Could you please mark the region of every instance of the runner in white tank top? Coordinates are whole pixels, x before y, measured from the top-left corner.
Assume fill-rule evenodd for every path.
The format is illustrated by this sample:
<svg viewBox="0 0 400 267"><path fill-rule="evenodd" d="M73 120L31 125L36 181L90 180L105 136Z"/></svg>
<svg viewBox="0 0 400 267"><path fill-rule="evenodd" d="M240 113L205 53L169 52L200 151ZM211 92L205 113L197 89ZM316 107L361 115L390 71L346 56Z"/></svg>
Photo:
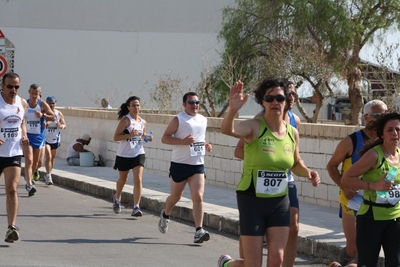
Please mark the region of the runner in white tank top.
<svg viewBox="0 0 400 267"><path fill-rule="evenodd" d="M40 176L38 169L43 163L45 139L44 122L46 120L51 121L55 120L54 114L48 104L40 99L41 89L38 84L32 84L29 89L29 95L27 112L25 114L28 136L30 142L30 146L22 148L25 160L25 168L24 168L26 183L26 188L29 196L33 196L35 194L36 190L33 185L34 172L35 174L35 180L39 180Z"/></svg>
<svg viewBox="0 0 400 267"><path fill-rule="evenodd" d="M61 111L55 109L57 100L54 96L48 96L46 99L46 103L48 104L55 115L55 121L46 121L46 140L45 155L46 159L45 161L46 173L44 178L47 185L52 185L53 183L51 173L58 150L61 140L61 134L60 130L66 128L66 123L63 115Z"/></svg>
<svg viewBox="0 0 400 267"><path fill-rule="evenodd" d="M19 239L19 230L16 224L19 202L18 193L17 195L21 171L21 167L22 147L29 146L29 141L27 137L25 118L25 113L27 106L27 102L18 96L18 92L20 85L20 79L18 74L14 73L6 73L2 79L1 87L2 87L0 99L0 177L2 173L6 186L5 185L6 200L7 222L8 227L5 238L5 242L13 243Z"/></svg>
<svg viewBox="0 0 400 267"><path fill-rule="evenodd" d="M183 103L184 111L178 114L169 124L162 137L162 143L173 146L171 160L170 172L171 186L171 194L167 197L165 210L161 211L158 227L160 232L164 234L168 231L169 217L173 208L181 197L186 184L189 184L193 205L193 217L195 224L195 228L194 243L202 243L210 239L210 234L202 228L204 214L202 201L204 193L205 176L204 163L204 156L206 152L211 152L212 148L211 144L207 143L205 139L205 135L207 126L207 119L198 113L200 104L197 94L193 92L188 92L183 97Z"/></svg>
<svg viewBox="0 0 400 267"><path fill-rule="evenodd" d="M134 204L131 216L139 217L143 215L140 207L140 203L142 191L142 177L145 161L145 153L143 145L144 139L147 135L146 130L146 121L139 116L140 108L140 98L132 95L126 102L121 105L118 113L118 117L120 120L114 134L114 141L119 141L120 143L117 151L114 169L118 169L119 173L119 178L116 184L116 193L113 198L113 211L118 214L121 212L121 196L123 188L129 177L129 171L132 169L134 185L133 198ZM149 136L149 142L153 140L153 136Z"/></svg>

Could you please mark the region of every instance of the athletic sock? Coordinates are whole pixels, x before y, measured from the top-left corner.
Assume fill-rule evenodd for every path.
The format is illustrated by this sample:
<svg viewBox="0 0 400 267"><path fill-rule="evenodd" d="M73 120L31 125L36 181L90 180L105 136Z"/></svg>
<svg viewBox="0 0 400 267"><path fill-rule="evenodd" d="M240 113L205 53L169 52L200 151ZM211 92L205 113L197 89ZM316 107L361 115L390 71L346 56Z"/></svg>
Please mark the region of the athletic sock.
<svg viewBox="0 0 400 267"><path fill-rule="evenodd" d="M168 217L165 213L164 211L162 216L164 217L162 218L170 219L170 218L169 214Z"/></svg>

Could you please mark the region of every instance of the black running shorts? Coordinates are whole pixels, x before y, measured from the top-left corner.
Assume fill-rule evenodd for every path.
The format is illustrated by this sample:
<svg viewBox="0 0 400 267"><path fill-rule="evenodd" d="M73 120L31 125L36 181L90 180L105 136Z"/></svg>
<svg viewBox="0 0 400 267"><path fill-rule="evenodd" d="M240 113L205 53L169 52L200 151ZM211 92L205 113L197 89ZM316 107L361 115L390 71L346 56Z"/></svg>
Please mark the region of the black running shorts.
<svg viewBox="0 0 400 267"><path fill-rule="evenodd" d="M117 156L116 157L114 168L115 169L119 171L127 171L132 169L138 166L144 166L145 162L145 154L141 154L136 157L132 158L129 158Z"/></svg>
<svg viewBox="0 0 400 267"><path fill-rule="evenodd" d="M258 198L255 196L237 193L237 200L239 212L240 232L241 235L256 236L264 236L268 227L285 226L289 227L290 223L290 207L288 195L274 198Z"/></svg>

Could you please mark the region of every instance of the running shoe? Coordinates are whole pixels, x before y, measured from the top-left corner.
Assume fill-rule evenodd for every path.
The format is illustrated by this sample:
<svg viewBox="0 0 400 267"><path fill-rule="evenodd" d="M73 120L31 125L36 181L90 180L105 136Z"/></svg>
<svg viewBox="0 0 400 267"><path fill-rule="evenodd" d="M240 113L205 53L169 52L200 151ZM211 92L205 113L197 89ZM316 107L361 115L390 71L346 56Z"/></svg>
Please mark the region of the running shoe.
<svg viewBox="0 0 400 267"><path fill-rule="evenodd" d="M121 211L121 206L120 202L116 197L114 194L113 199L113 209L116 214L119 214Z"/></svg>
<svg viewBox="0 0 400 267"><path fill-rule="evenodd" d="M53 185L52 177L51 174L45 174L45 177L44 175L46 185Z"/></svg>
<svg viewBox="0 0 400 267"><path fill-rule="evenodd" d="M161 233L165 234L168 230L168 225L170 221L169 219L163 217L163 215L165 211L165 209L163 209L160 214L160 220L159 218L158 228Z"/></svg>
<svg viewBox="0 0 400 267"><path fill-rule="evenodd" d="M14 225L10 225L7 230L5 238L5 242L12 243L15 241L19 240L19 232L18 234L19 228Z"/></svg>
<svg viewBox="0 0 400 267"><path fill-rule="evenodd" d="M197 231L196 232L194 238L194 243L202 243L209 240L210 238L210 234L202 228Z"/></svg>
<svg viewBox="0 0 400 267"><path fill-rule="evenodd" d="M26 184L25 187L28 193L28 196L33 196L36 192L35 186L34 188L32 185L30 185Z"/></svg>
<svg viewBox="0 0 400 267"><path fill-rule="evenodd" d="M331 267L342 267L342 265L338 262L333 262L328 266Z"/></svg>
<svg viewBox="0 0 400 267"><path fill-rule="evenodd" d="M224 267L224 264L227 262L233 261L232 257L228 255L224 254L223 256L222 254L218 260L217 265L219 267Z"/></svg>
<svg viewBox="0 0 400 267"><path fill-rule="evenodd" d="M33 175L33 179L34 181L38 181L40 178L40 172L37 170L36 170Z"/></svg>
<svg viewBox="0 0 400 267"><path fill-rule="evenodd" d="M143 214L139 207L134 207L132 211L131 216L138 217L144 216L143 215Z"/></svg>

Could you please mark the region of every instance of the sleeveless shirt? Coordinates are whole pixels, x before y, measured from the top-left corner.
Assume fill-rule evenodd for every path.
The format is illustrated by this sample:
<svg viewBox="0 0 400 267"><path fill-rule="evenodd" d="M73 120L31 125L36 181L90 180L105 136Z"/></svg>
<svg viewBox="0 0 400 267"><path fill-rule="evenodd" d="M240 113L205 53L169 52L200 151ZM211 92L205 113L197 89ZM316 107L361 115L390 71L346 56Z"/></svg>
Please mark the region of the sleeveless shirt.
<svg viewBox="0 0 400 267"><path fill-rule="evenodd" d="M400 202L391 207L381 207L367 204L363 202L357 214L357 216L365 214L372 207L372 211L374 220L392 220L400 217ZM376 150L378 154L377 167L376 169L369 171L363 175L363 180L369 182L375 182L379 181L383 174L386 174L393 167L386 159L380 145L373 147L372 149ZM371 202L377 202L377 194L375 190L364 190L364 199ZM397 177L394 182L394 186L391 192L393 196L399 198L400 188L399 189L400 180L399 171L398 169ZM400 169L400 163L396 166ZM399 147L396 152L399 153Z"/></svg>
<svg viewBox="0 0 400 267"><path fill-rule="evenodd" d="M288 170L294 165L294 154L296 147L294 128L290 125L286 123L286 134L284 138L279 138L269 131L262 116L258 118L260 125L258 136L252 143L244 143L244 149L245 153L242 177L237 188L237 193L253 195L264 198L268 198L284 196L288 193L288 177L287 179Z"/></svg>
<svg viewBox="0 0 400 267"><path fill-rule="evenodd" d="M53 121L47 126L46 131L46 142L50 144L55 144L60 142L60 131L57 126L57 124L59 121L59 112L56 108L54 111L55 116L55 120Z"/></svg>
<svg viewBox="0 0 400 267"><path fill-rule="evenodd" d="M192 145L174 145L172 150L171 161L177 163L187 164L192 165L200 165L204 164L205 146L205 136L207 125L207 118L200 114L196 114L195 116L188 115L185 111L181 111L176 117L178 118L179 124L177 131L173 134L175 138L183 139L190 134L194 137L195 141Z"/></svg>
<svg viewBox="0 0 400 267"><path fill-rule="evenodd" d="M0 157L11 157L23 155L21 143L22 131L21 126L25 113L20 96L16 96L16 100L15 104L9 104L5 102L2 96L0 96L0 138L5 141L0 147Z"/></svg>
<svg viewBox="0 0 400 267"><path fill-rule="evenodd" d="M121 141L117 150L117 151L116 155L121 157L128 158L134 158L138 156L138 155L145 154L142 137L143 133L143 129L145 128L146 122L145 120L140 117L139 118L139 122L135 121L129 114L125 116L130 120L130 125L125 129L129 131L129 133L133 131L134 130L138 130L138 135L134 137Z"/></svg>

